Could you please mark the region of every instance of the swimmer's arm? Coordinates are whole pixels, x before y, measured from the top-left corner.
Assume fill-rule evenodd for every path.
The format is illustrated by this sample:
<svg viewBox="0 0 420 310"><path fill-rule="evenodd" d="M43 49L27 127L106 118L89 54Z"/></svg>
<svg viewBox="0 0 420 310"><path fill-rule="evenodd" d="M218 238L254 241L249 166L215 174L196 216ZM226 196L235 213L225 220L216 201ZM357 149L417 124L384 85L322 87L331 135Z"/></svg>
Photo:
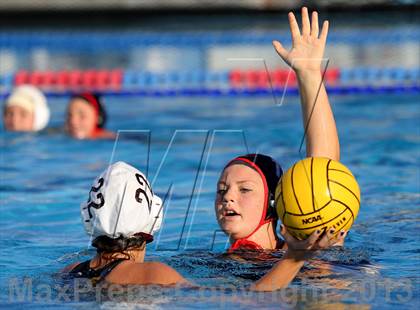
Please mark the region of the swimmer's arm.
<svg viewBox="0 0 420 310"><path fill-rule="evenodd" d="M312 25L310 21L307 8L302 8L302 32L300 32L299 26L293 13L289 13L289 21L292 37L293 47L289 52L277 41L272 41L277 52L283 60L291 66L296 73L299 87L302 107L304 129L306 132L306 152L308 157L326 157L335 160L339 160L340 156L340 148L337 130L334 118L322 78L321 69L328 30L328 21L324 21L320 35L318 27L318 16L317 12L313 12L312 17Z"/></svg>
<svg viewBox="0 0 420 310"><path fill-rule="evenodd" d="M256 291L272 291L287 287L289 283L293 280L304 264L305 260L305 255L291 250L288 250L282 260L275 265L268 273L250 287L251 290Z"/></svg>
<svg viewBox="0 0 420 310"><path fill-rule="evenodd" d="M314 231L306 240L298 240L291 235L287 230L284 225L281 225L281 233L288 246L285 256L262 278L250 287L251 290L260 291L272 291L287 287L289 283L293 280L304 264L305 261L313 257L315 251L329 248L338 243L343 242L347 232L343 230L337 235L335 235L335 229L328 229L324 234L320 230Z"/></svg>
<svg viewBox="0 0 420 310"><path fill-rule="evenodd" d="M321 73L305 72L297 75L299 83L300 92L301 96L304 130L307 130L306 143L306 157L324 157L338 161L340 160L340 150L338 134L333 114L329 102L325 87L322 81ZM319 93L317 98L317 92L319 88ZM314 109L313 108L316 100L316 105ZM312 111L312 117L310 115Z"/></svg>

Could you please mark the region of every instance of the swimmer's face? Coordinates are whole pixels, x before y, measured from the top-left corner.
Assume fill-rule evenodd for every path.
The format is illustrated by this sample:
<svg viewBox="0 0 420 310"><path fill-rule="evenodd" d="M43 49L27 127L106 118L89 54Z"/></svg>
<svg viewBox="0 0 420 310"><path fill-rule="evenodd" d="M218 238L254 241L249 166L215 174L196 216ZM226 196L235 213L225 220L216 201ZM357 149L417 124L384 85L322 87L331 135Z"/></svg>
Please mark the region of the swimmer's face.
<svg viewBox="0 0 420 310"><path fill-rule="evenodd" d="M80 98L75 98L70 102L67 113L66 128L69 135L75 138L79 139L83 139L90 138L94 132L96 125L96 118L97 118L95 110L91 105L84 100Z"/></svg>
<svg viewBox="0 0 420 310"><path fill-rule="evenodd" d="M223 231L235 240L246 237L256 229L260 221L264 207L264 187L262 179L258 173L251 168L241 164L235 164L226 168L223 172L218 182L215 204L215 209L218 222Z"/></svg>
<svg viewBox="0 0 420 310"><path fill-rule="evenodd" d="M5 129L9 131L33 131L34 116L33 112L31 112L19 106L7 106L4 112L3 118Z"/></svg>

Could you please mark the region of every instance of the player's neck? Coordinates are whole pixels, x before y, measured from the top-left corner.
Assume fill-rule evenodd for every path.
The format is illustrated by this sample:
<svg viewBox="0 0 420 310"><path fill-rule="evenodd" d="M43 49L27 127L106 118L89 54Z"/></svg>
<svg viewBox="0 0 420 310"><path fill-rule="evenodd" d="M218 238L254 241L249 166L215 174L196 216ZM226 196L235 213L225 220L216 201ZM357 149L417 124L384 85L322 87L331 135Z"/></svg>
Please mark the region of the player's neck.
<svg viewBox="0 0 420 310"><path fill-rule="evenodd" d="M278 241L279 239L275 232L275 228L273 224L273 221L270 221L270 222L263 225L254 233L250 236L247 240L254 242L261 246L264 249L276 249L277 247Z"/></svg>

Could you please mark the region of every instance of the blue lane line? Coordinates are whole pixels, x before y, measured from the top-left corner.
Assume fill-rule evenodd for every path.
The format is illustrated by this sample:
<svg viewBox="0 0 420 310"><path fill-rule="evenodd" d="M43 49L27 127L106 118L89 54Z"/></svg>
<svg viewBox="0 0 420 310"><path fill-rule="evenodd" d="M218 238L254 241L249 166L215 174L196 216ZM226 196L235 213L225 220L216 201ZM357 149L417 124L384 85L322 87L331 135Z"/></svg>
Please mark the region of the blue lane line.
<svg viewBox="0 0 420 310"><path fill-rule="evenodd" d="M273 92L268 88L251 89L245 87L231 88L228 71L215 72L195 71L158 73L128 70L123 73L120 91L105 91L104 94L123 96L168 97L181 96L185 97L194 96L270 96ZM341 68L337 81L338 85L326 85L330 93L341 94L412 92L418 92L420 84L420 68L401 68L395 67L387 68L356 67L349 69ZM3 96L14 87L15 74L0 76L0 92ZM51 96L70 96L72 89L66 91L45 91ZM297 94L297 89L288 87L288 94ZM283 88L275 89L275 94L283 95Z"/></svg>
<svg viewBox="0 0 420 310"><path fill-rule="evenodd" d="M272 93L270 89L263 88L257 89L221 89L201 88L195 89L183 88L185 89L173 90L142 90L104 91L99 94L108 96L129 97L133 96L138 97L173 97L177 96L182 97L263 97L272 96ZM403 85L396 85L394 86L381 86L377 87L369 86L342 86L326 87L329 94L345 95L350 94L383 94L402 93L406 94L411 93L420 93L420 85L405 86ZM69 97L73 92L67 91L65 92L46 92L46 95L51 98L62 97ZM298 87L289 87L286 91L286 95L298 95ZM274 89L274 94L280 98L283 95L284 89ZM0 92L0 97L3 101L9 94L8 92Z"/></svg>
<svg viewBox="0 0 420 310"><path fill-rule="evenodd" d="M274 37L286 44L290 43L289 33L280 33L273 31L266 31L261 33L238 31L210 32L197 32L193 33L181 32L139 32L129 31L125 32L105 31L39 31L35 32L25 31L9 31L0 33L0 47L23 50L38 47L45 47L52 50L81 50L95 52L121 49L126 50L135 46L149 46L154 45L169 46L206 46L238 44L270 44ZM420 29L417 27L407 28L383 31L373 29L367 32L363 30L337 31L330 33L328 39L330 44L340 43L351 44L379 44L390 43L399 44L409 41L420 42Z"/></svg>

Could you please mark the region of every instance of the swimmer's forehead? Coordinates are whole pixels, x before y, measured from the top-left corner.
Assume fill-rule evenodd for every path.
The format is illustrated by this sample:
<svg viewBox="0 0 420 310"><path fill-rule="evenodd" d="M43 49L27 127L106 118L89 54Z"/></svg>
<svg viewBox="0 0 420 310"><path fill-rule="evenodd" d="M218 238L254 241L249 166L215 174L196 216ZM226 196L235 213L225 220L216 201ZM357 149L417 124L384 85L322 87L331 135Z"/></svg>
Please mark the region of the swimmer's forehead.
<svg viewBox="0 0 420 310"><path fill-rule="evenodd" d="M235 184L250 183L258 184L261 182L261 178L259 174L253 169L244 164L238 163L239 164L234 164L226 168L221 175L218 181L218 185L225 185L228 183L237 183Z"/></svg>
<svg viewBox="0 0 420 310"><path fill-rule="evenodd" d="M24 107L23 107L19 105L15 105L11 104L13 105L5 105L4 108L4 112L9 111L15 111L28 113L32 113L33 112L29 110Z"/></svg>
<svg viewBox="0 0 420 310"><path fill-rule="evenodd" d="M70 108L70 106L74 108L75 107L79 108L88 107L93 110L94 110L94 108L86 99L77 97L75 97L70 100L69 106Z"/></svg>
<svg viewBox="0 0 420 310"><path fill-rule="evenodd" d="M237 184L250 183L255 183L255 184L259 183L254 180L240 180L239 181L235 181L233 182ZM219 180L218 185L226 185L229 183L225 182L225 181L226 180Z"/></svg>

